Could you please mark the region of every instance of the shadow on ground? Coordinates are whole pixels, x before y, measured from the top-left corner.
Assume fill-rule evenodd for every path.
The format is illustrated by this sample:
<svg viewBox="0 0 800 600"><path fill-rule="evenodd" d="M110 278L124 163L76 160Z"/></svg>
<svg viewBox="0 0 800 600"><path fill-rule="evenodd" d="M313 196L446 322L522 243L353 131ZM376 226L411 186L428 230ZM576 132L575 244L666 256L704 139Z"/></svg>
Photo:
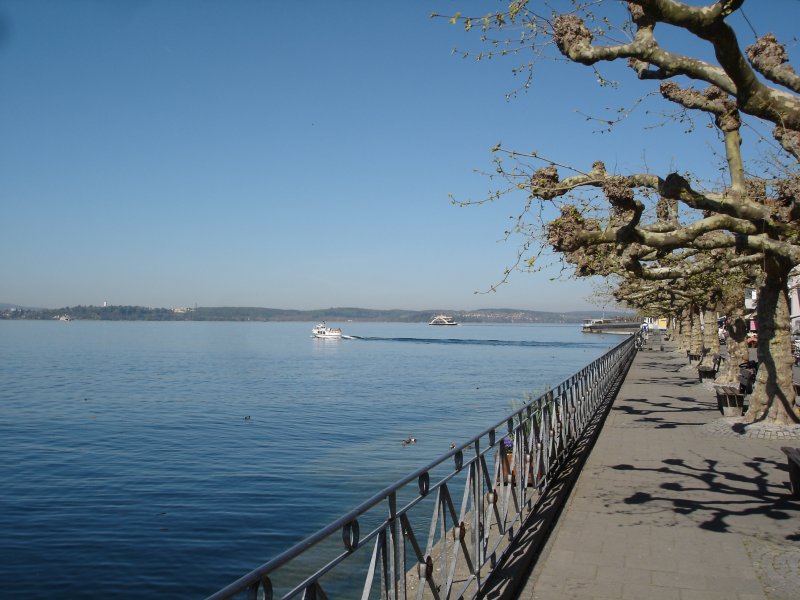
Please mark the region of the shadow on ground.
<svg viewBox="0 0 800 600"><path fill-rule="evenodd" d="M695 420L681 420L677 418L680 414L702 413L716 410L715 404L710 402L702 402L693 397L673 396L668 400L659 402L644 398L626 398L613 406L612 411L634 417L639 416L634 422L651 424L657 429L672 429L682 426L698 427L704 424Z"/></svg>
<svg viewBox="0 0 800 600"><path fill-rule="evenodd" d="M674 513L692 518L701 529L719 532L732 531L731 519L739 517L762 517L775 522L794 521L785 525L794 525L794 531L788 532L782 538L789 541L800 541L800 501L791 497L788 488L769 483L768 470L773 472L771 479L775 479L775 471L787 473L784 479L788 481L787 466L765 457L756 457L740 465L750 470L746 474L730 471L720 467L718 461L705 459L700 466L695 466L682 459L665 459L663 467L655 468L635 467L626 463L612 466L614 470L661 473L665 481L658 486L665 491L664 495L655 495L645 492L637 492L623 500L626 505L671 504Z"/></svg>

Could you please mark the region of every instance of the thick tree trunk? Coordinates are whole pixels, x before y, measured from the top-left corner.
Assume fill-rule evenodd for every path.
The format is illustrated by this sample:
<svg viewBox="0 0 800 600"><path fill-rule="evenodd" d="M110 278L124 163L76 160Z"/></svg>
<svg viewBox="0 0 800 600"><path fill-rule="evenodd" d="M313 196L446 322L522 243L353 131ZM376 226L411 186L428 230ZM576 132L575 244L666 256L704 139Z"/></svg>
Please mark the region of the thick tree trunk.
<svg viewBox="0 0 800 600"><path fill-rule="evenodd" d="M675 344L677 349L681 352L683 350L682 317L681 313L676 313L673 317L672 324L671 322L672 328L671 332L672 340Z"/></svg>
<svg viewBox="0 0 800 600"><path fill-rule="evenodd" d="M764 282L760 288L757 306L758 340L758 359L760 364L757 375L754 391L750 399L750 407L745 417L746 422L760 421L775 424L791 424L800 422L800 411L794 404L795 397L792 381L792 368L793 362L790 327L790 312L788 292L788 278L792 265L776 257L768 256L765 261L765 273Z"/></svg>
<svg viewBox="0 0 800 600"><path fill-rule="evenodd" d="M681 312L678 318L678 334L679 350L683 352L691 350L691 325L692 325L690 309L687 308Z"/></svg>
<svg viewBox="0 0 800 600"><path fill-rule="evenodd" d="M684 322L683 311L679 311L674 317L673 330L672 334L678 350L683 351L685 350L684 343Z"/></svg>
<svg viewBox="0 0 800 600"><path fill-rule="evenodd" d="M737 294L729 297L725 309L727 317L726 328L727 334L726 343L728 354L728 360L725 369L721 370L718 380L722 382L735 382L738 386L739 365L749 359L749 354L746 342L748 327L744 312L744 290L742 287Z"/></svg>
<svg viewBox="0 0 800 600"><path fill-rule="evenodd" d="M708 351L706 355L702 358L701 364L711 364L714 354L719 354L720 348L719 343L718 330L716 318L716 311L704 307L703 314L702 347Z"/></svg>
<svg viewBox="0 0 800 600"><path fill-rule="evenodd" d="M689 350L693 354L701 354L702 350L702 333L699 307L692 305L691 309L691 321L690 344Z"/></svg>

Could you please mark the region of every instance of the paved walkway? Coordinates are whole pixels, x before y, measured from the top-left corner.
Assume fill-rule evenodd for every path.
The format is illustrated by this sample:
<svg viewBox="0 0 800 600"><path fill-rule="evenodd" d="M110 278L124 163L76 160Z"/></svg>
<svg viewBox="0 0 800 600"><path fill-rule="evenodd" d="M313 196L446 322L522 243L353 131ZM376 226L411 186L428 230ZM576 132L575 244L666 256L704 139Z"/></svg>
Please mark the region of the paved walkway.
<svg viewBox="0 0 800 600"><path fill-rule="evenodd" d="M762 427L743 432L736 419L720 418L711 384L698 382L696 368L687 367L685 356L667 347L666 351L651 350L639 352L545 550L520 597L525 599L740 600L800 600L800 500L790 498L786 457L780 450L781 445L800 446L800 425L790 433Z"/></svg>

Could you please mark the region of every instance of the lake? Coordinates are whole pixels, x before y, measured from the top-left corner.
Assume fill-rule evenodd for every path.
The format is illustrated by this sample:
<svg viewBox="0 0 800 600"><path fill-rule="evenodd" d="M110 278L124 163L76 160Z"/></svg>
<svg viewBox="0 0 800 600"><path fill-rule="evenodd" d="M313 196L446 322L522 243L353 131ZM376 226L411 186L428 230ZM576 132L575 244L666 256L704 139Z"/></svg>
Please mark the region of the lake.
<svg viewBox="0 0 800 600"><path fill-rule="evenodd" d="M310 338L311 323L90 322L0 321L0 584L4 597L135 598L198 598L210 594L304 538L397 479L448 451L451 442L460 443L503 418L526 399L560 382L622 340L620 336L580 333L580 325L463 325L452 327L391 323L330 323L361 339L319 340ZM418 443L404 447L400 441L413 434Z"/></svg>

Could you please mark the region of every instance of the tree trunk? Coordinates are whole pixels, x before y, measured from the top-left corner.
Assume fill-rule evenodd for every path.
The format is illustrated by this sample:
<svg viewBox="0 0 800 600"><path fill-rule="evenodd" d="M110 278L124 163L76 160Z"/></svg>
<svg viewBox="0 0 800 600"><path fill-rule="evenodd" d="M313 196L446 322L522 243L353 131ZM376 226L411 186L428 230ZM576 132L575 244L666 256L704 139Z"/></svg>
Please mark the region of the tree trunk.
<svg viewBox="0 0 800 600"><path fill-rule="evenodd" d="M758 341L758 359L760 364L753 393L750 399L750 407L745 417L746 422L757 421L782 425L800 423L800 411L794 404L795 397L792 381L792 368L793 362L790 327L790 312L788 290L788 278L792 265L786 261L773 256L769 256L765 259L764 282L760 288L757 305Z"/></svg>
<svg viewBox="0 0 800 600"><path fill-rule="evenodd" d="M678 335L679 351L689 351L691 347L691 312L689 308L687 308L681 312L678 318Z"/></svg>
<svg viewBox="0 0 800 600"><path fill-rule="evenodd" d="M702 350L702 334L700 318L700 310L696 305L692 305L691 309L691 316L690 345L689 349L692 354L701 354Z"/></svg>
<svg viewBox="0 0 800 600"><path fill-rule="evenodd" d="M706 356L702 356L701 364L711 364L714 354L719 354L720 349L719 344L718 330L716 318L716 311L705 308L703 310L703 324L702 347L708 351Z"/></svg>
<svg viewBox="0 0 800 600"><path fill-rule="evenodd" d="M686 330L685 315L683 309L675 315L674 337L678 350L683 352L689 348L686 345L685 338Z"/></svg>
<svg viewBox="0 0 800 600"><path fill-rule="evenodd" d="M738 288L738 293L727 297L728 302L724 308L727 316L726 328L727 334L726 342L728 354L728 361L723 373L717 379L725 382L735 382L738 386L739 365L749 359L749 354L746 342L748 324L745 318L744 305L744 288Z"/></svg>

